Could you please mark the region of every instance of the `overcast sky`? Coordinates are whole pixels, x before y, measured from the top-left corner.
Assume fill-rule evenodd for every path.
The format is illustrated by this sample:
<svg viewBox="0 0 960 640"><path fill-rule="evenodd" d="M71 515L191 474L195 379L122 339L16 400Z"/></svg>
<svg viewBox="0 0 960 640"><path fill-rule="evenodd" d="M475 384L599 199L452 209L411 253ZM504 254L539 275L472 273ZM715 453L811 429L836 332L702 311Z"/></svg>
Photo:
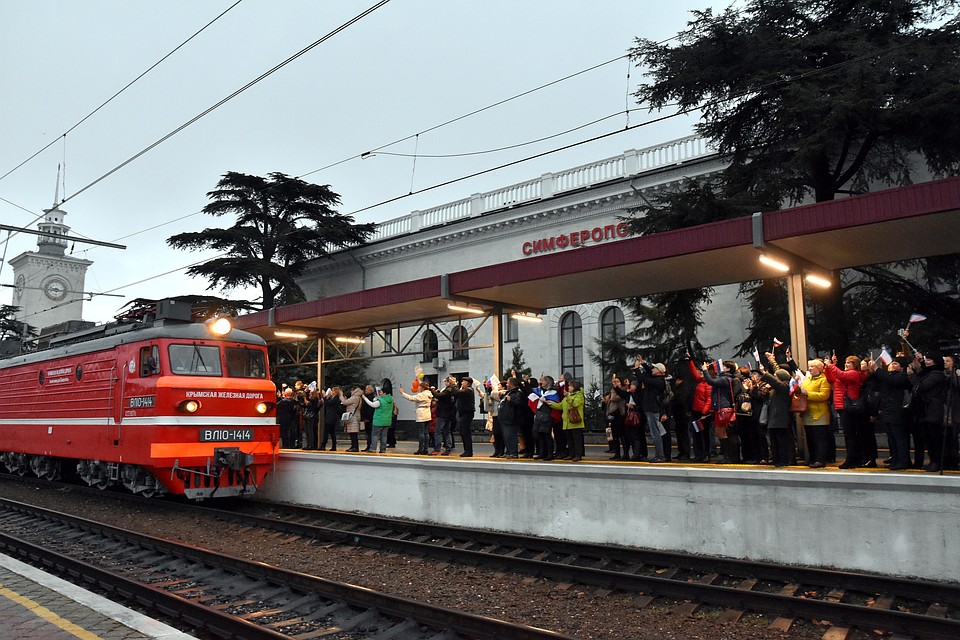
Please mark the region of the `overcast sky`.
<svg viewBox="0 0 960 640"><path fill-rule="evenodd" d="M243 0L136 2L125 0L0 0L0 176L50 143L54 144L0 181L0 223L26 227L54 203L58 164L65 167L59 194L71 234L127 245L125 250L76 245L73 255L95 261L87 272L86 291L121 294L127 298L99 296L84 304L84 319L105 323L128 299L204 293L207 281L186 277L184 267L205 257L167 247L168 236L233 223L198 213L223 172L234 171L260 175L277 171L329 186L342 197L341 213L351 213L410 192L623 128L625 107L638 108L629 94L643 78L624 58L444 127L435 126L624 55L636 36L661 41L683 29L694 10L712 6L710 1L514 0L393 0L350 25L125 166L116 168L271 69L376 5L377 0ZM694 119L677 117L357 213L357 222L378 222L571 167L689 135ZM36 236L19 234L4 245L0 284L12 284L11 258L36 248ZM84 122L79 121L226 10L220 18ZM427 155L476 154L460 157L416 158L380 154L361 160L356 156L399 140L381 152ZM542 139L618 113L616 117L548 140L493 153L476 153ZM631 125L656 116L639 109L628 116ZM13 289L1 288L0 303L11 303Z"/></svg>

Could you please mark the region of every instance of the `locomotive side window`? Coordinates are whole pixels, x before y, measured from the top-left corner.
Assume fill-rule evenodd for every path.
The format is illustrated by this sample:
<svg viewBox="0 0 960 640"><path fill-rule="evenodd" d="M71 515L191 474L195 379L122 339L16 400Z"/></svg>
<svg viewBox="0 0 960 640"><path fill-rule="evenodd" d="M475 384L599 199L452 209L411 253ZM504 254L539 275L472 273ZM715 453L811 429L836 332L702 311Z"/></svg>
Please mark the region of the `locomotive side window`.
<svg viewBox="0 0 960 640"><path fill-rule="evenodd" d="M172 374L179 375L221 376L221 367L219 347L215 346L204 346L192 344L173 344L167 347Z"/></svg>
<svg viewBox="0 0 960 640"><path fill-rule="evenodd" d="M147 347L141 347L139 357L141 377L146 377L160 373L159 362L159 347L155 345Z"/></svg>
<svg viewBox="0 0 960 640"><path fill-rule="evenodd" d="M226 347L226 360L227 374L229 377L252 378L266 378L266 368L264 355L262 351L248 348L240 348Z"/></svg>

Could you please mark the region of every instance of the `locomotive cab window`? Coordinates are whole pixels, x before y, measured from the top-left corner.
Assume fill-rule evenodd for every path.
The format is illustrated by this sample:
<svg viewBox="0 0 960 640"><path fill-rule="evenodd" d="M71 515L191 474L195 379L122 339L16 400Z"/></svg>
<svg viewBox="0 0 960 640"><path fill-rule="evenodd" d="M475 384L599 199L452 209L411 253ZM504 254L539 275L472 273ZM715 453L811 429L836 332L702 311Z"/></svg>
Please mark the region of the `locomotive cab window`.
<svg viewBox="0 0 960 640"><path fill-rule="evenodd" d="M221 376L221 364L219 346L204 346L193 344L173 344L168 347L168 353L171 371L174 375Z"/></svg>
<svg viewBox="0 0 960 640"><path fill-rule="evenodd" d="M140 377L148 377L152 375L156 375L160 373L159 360L159 347L156 345L146 347L142 347L139 354L140 372Z"/></svg>
<svg viewBox="0 0 960 640"><path fill-rule="evenodd" d="M226 347L226 360L227 374L230 377L243 378L266 378L266 366L263 352L255 349Z"/></svg>

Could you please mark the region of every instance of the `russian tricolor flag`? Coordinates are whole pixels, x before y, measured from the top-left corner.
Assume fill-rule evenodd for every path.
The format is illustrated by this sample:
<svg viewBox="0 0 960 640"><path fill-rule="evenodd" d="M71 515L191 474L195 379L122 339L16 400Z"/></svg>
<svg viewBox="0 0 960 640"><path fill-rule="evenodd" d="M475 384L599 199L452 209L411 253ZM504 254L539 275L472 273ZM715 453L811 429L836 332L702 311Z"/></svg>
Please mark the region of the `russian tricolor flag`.
<svg viewBox="0 0 960 640"><path fill-rule="evenodd" d="M705 425L702 419L692 421L692 426L695 432L698 433L702 432L705 428Z"/></svg>

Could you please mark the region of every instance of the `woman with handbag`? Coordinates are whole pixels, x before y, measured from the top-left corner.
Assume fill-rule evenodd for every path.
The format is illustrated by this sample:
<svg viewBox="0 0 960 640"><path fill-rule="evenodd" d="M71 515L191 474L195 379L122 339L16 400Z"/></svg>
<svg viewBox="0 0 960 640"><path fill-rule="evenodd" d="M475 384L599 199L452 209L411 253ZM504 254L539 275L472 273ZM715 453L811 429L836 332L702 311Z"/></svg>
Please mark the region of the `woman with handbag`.
<svg viewBox="0 0 960 640"><path fill-rule="evenodd" d="M725 361L722 369L715 378L711 373L709 363L704 363L701 368L703 372L704 381L712 387L712 406L714 413L715 432L720 444L721 452L723 456L721 463L731 464L740 462L739 449L739 440L736 435L734 423L736 419L736 413L734 405L735 399L744 390L740 381L734 374L737 368L736 362Z"/></svg>
<svg viewBox="0 0 960 640"><path fill-rule="evenodd" d="M579 380L572 379L568 381L566 394L559 403L555 402L547 402L552 409L561 409L563 417L563 430L568 439L569 453L564 459L579 463L585 454L584 439L584 412L585 398Z"/></svg>
<svg viewBox="0 0 960 640"><path fill-rule="evenodd" d="M847 456L846 460L838 466L842 469L857 468L865 464L867 433L869 426L869 418L861 396L861 387L866 376L860 367L860 358L856 356L849 356L845 359L843 371L836 366L837 359L835 354L825 368L825 374L829 382L833 384L833 401L844 438Z"/></svg>
<svg viewBox="0 0 960 640"><path fill-rule="evenodd" d="M809 377L805 378L794 394L806 399L806 408L801 414L805 427L808 446L808 467L813 468L825 468L829 454L829 439L832 435L830 428L830 409L828 403L831 397L831 387L824 374L825 364L821 359L808 360Z"/></svg>
<svg viewBox="0 0 960 640"><path fill-rule="evenodd" d="M645 421L641 410L639 389L634 381L626 385L622 381L611 389L612 393L617 395L623 403L624 417L622 460L646 461L648 456L648 449L645 434ZM629 381L629 376L624 379Z"/></svg>

